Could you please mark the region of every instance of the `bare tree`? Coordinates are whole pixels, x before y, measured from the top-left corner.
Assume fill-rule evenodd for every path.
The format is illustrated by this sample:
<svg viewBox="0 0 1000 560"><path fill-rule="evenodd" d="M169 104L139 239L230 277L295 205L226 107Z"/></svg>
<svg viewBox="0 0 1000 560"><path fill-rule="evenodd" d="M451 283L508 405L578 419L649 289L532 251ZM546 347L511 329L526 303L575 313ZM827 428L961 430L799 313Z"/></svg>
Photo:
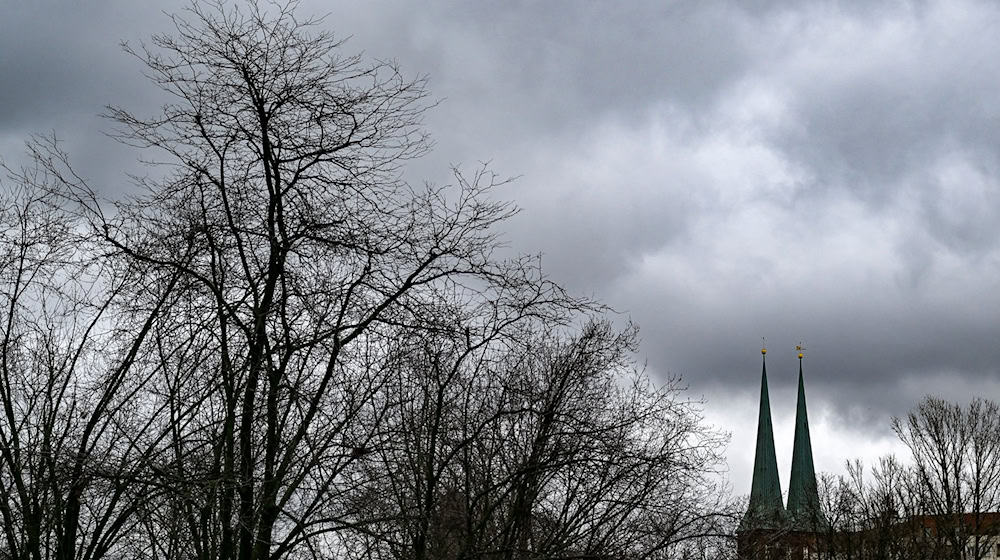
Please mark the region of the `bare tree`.
<svg viewBox="0 0 1000 560"><path fill-rule="evenodd" d="M997 529L983 514L997 510L1000 479L997 454L1000 449L1000 417L996 403L976 398L966 407L928 396L904 418L893 418L892 428L912 453L913 464L907 467L892 457L882 458L866 479L861 462L848 463L849 478L825 482L827 508L839 553L864 558L985 558Z"/></svg>
<svg viewBox="0 0 1000 560"><path fill-rule="evenodd" d="M969 499L966 511L972 514L972 522L970 528L972 533L971 558L980 559L990 555L1000 529L995 523L986 522L982 513L1000 511L1000 408L995 401L977 398L971 402L965 414L966 421L970 434L966 451L967 470L963 477Z"/></svg>
<svg viewBox="0 0 1000 560"><path fill-rule="evenodd" d="M973 476L970 471L970 452L973 440L973 431L981 421L979 415L980 405L975 405L975 417L959 405L928 396L904 419L893 418L893 429L911 451L922 494L928 507L926 513L935 516L935 529L947 542L948 555L957 560L972 557L967 547L968 540L979 541L964 517L981 500L972 495L984 491L975 484L982 481L982 469L973 467L971 471L980 473Z"/></svg>
<svg viewBox="0 0 1000 560"><path fill-rule="evenodd" d="M383 441L367 460L377 487L364 495L374 517L383 519L379 535L369 536L361 547L377 558L656 558L720 546L704 537L715 535L724 543L727 519L710 475L719 463L720 436L703 426L695 403L687 401L676 384L658 389L631 369L628 353L634 342L634 331L616 332L606 323L592 323L570 339L550 331L521 328L491 340L433 336L407 342L414 345L394 384L397 403Z"/></svg>
<svg viewBox="0 0 1000 560"><path fill-rule="evenodd" d="M52 141L37 139L34 148L49 147L45 152L35 150L38 166L8 171L7 183L0 205L0 298L3 307L0 324L0 480L0 509L6 552L12 558L100 559L130 535L136 525L135 515L143 500L160 491L141 475L143 466L154 460L167 434L152 424L145 395L146 383L154 373L142 354L180 276L170 271L149 274L121 262L116 266L100 258L99 244L82 232L79 218L57 193L71 176L59 174L58 160L63 157ZM133 306L126 296L137 275L143 275L148 290L145 307ZM187 409L175 411L179 422L191 412Z"/></svg>
<svg viewBox="0 0 1000 560"><path fill-rule="evenodd" d="M455 187L414 189L398 180L399 163L423 153L428 145L419 125L425 97L422 80L405 80L393 65L339 56L340 42L293 13L295 5L231 8L221 3L194 3L183 16L174 17L174 34L155 36L151 45L128 50L146 63L151 79L173 98L156 118L141 118L117 107L110 110L122 141L145 149L170 170L164 177L140 180L147 193L134 200L103 204L86 184L62 174L63 192L117 265L136 270L124 287L137 310L154 306L164 274L173 280L162 296L165 307L146 328L155 335L143 349L153 374L145 385L150 424L170 436L161 442L162 462L149 465L145 476L163 490L163 503L143 519L142 553L153 557L256 558L326 554L337 547L337 534L359 526L347 496L355 484L350 467L379 432L384 400L378 399L396 351L392 343L399 333L435 328L434 315L443 297L465 304L501 299L515 303L522 314L550 318L582 304L542 277L534 259L497 260L494 225L513 214L512 206L488 199L496 178L483 170L468 179L457 172Z"/></svg>
<svg viewBox="0 0 1000 560"><path fill-rule="evenodd" d="M892 428L912 453L915 467L921 487L930 507L929 513L938 516L940 533L948 540L950 556L956 559L964 558L965 551L966 533L962 518L965 502L962 474L965 469L966 450L969 434L960 406L932 397L926 397L905 419L893 418Z"/></svg>
<svg viewBox="0 0 1000 560"><path fill-rule="evenodd" d="M912 463L906 464L891 456L881 458L868 472L858 460L847 462L848 477L823 476L820 485L824 512L831 523L830 556L864 559L932 559L936 558L979 559L989 556L997 534L994 517L984 514L997 512L1000 487L997 455L1000 444L1000 410L994 402L976 398L966 407L928 396L904 418L892 418L892 428L912 452Z"/></svg>

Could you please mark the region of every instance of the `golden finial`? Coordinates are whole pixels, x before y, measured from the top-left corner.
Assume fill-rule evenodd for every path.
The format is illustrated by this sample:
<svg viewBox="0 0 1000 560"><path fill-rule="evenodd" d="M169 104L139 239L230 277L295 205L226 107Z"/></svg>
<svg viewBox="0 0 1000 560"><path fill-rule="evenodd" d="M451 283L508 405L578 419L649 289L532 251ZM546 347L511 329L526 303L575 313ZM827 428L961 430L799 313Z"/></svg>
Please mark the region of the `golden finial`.
<svg viewBox="0 0 1000 560"><path fill-rule="evenodd" d="M797 355L800 360L803 358L803 350L806 349L802 345L801 340L799 344L795 346L795 348L798 354Z"/></svg>
<svg viewBox="0 0 1000 560"><path fill-rule="evenodd" d="M766 347L766 337L762 337L762 345L761 354L765 356L767 352Z"/></svg>

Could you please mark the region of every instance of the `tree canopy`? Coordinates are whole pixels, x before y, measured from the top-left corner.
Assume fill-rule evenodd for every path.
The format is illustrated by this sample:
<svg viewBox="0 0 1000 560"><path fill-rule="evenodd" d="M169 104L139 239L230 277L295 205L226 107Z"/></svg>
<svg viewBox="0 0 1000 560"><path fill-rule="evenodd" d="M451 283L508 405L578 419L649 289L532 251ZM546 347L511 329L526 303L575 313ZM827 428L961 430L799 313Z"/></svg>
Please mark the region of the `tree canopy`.
<svg viewBox="0 0 1000 560"><path fill-rule="evenodd" d="M56 141L39 137L29 144L34 166L8 171L0 209L0 406L0 514L4 535L0 551L8 557L74 559L482 558L663 557L683 543L723 532L722 497L714 483L723 437L703 424L698 404L686 398L678 381L657 387L634 362L635 327L615 328L599 303L569 294L544 274L535 256L503 256L500 227L517 209L494 195L502 181L488 169L455 173L453 184L413 186L401 180L401 165L430 148L420 118L428 106L425 79L407 79L394 64L343 54L343 42L287 4L196 2L171 19L174 29L126 51L145 63L147 76L170 100L151 117L111 107L116 139L141 149L163 172L136 179L140 194L109 201L75 172Z"/></svg>

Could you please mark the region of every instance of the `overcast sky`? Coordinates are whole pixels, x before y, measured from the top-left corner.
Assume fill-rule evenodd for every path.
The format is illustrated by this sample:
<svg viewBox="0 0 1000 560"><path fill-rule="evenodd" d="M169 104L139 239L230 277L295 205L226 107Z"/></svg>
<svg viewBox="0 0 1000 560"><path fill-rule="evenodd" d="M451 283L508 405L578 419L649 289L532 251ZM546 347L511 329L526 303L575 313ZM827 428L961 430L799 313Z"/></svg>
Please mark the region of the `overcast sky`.
<svg viewBox="0 0 1000 560"><path fill-rule="evenodd" d="M520 252L541 253L549 275L579 294L595 295L641 325L641 356L654 376L681 375L695 397L705 396L707 418L733 434L728 460L736 493L748 493L759 384L761 337L766 337L777 450L785 488L791 456L796 372L794 345L803 342L816 469L841 473L843 460L899 450L888 424L891 414L903 414L928 392L962 402L976 395L1000 399L1000 33L1000 4L993 2L736 2L411 2L407 1L313 2L302 4L304 13L329 13L324 25L350 39L345 50L399 62L406 74L429 76L431 94L442 101L425 119L437 148L406 171L413 180L447 181L449 163L471 168L486 160L498 174L519 177L504 193L524 210L505 230L511 245ZM169 2L152 7L124 1L0 0L0 156L15 162L30 133L55 131L83 173L108 194L129 189L125 171L136 171L135 155L100 134L110 126L96 116L109 103L151 114L156 93L117 44L168 29Z"/></svg>

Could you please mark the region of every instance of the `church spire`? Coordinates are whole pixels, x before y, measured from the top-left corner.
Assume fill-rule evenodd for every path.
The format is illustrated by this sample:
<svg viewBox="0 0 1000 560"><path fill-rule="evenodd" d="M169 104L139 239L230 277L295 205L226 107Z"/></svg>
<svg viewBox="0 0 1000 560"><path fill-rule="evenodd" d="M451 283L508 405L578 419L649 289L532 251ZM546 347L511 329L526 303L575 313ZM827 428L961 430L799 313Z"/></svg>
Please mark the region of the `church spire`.
<svg viewBox="0 0 1000 560"><path fill-rule="evenodd" d="M802 369L802 347L797 345L799 364L798 391L794 442L787 509L795 530L815 531L826 526L826 521L820 508L810 438Z"/></svg>
<svg viewBox="0 0 1000 560"><path fill-rule="evenodd" d="M785 519L785 510L782 504L781 490L777 466L769 402L766 372L766 349L762 349L762 370L760 404L755 457L750 499L748 509L739 526L739 530L744 531L759 529L776 529L781 527Z"/></svg>

